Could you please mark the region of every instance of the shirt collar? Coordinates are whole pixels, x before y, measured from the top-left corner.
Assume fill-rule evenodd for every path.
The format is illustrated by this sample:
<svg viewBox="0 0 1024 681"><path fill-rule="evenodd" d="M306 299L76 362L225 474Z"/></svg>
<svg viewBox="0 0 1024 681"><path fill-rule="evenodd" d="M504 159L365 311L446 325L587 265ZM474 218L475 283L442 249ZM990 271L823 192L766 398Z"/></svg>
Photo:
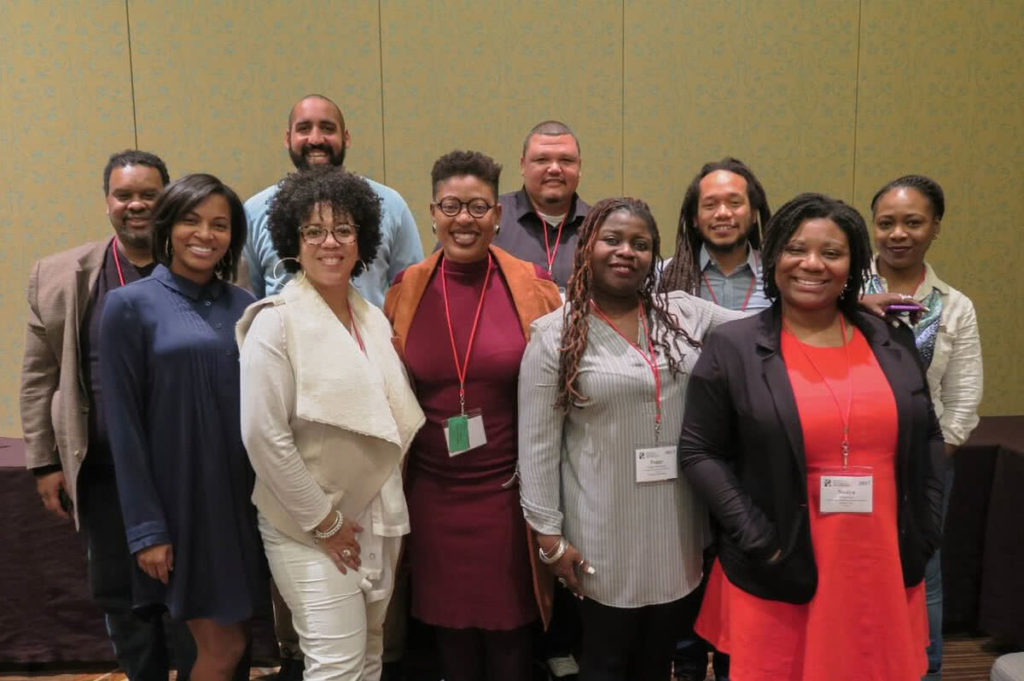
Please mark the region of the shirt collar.
<svg viewBox="0 0 1024 681"><path fill-rule="evenodd" d="M522 187L515 195L515 201L516 216L517 220L521 222L523 217L527 215L537 216L536 211L526 192L525 187ZM578 194L574 192L566 225L571 226L583 219L587 213L588 207L580 198Z"/></svg>
<svg viewBox="0 0 1024 681"><path fill-rule="evenodd" d="M950 289L949 285L939 278L930 264L925 261L925 277L915 293L915 299L920 301L927 297L933 288L939 291L940 295L948 296ZM888 282L880 275L877 265L877 256L871 259L871 274L878 276L879 281L882 283L886 291L888 291Z"/></svg>
<svg viewBox="0 0 1024 681"><path fill-rule="evenodd" d="M699 265L702 272L706 270L709 266L713 266L719 270L717 263L712 258L706 244L702 243L699 255ZM748 242L747 246L747 257L744 264L748 267L752 273L756 274L758 271L759 255L756 249L753 249Z"/></svg>
<svg viewBox="0 0 1024 681"><path fill-rule="evenodd" d="M166 266L159 264L150 276L159 281L168 288L193 300L199 300L203 298L216 299L224 292L225 288L224 282L215 276L207 285L201 285L186 278L173 274Z"/></svg>

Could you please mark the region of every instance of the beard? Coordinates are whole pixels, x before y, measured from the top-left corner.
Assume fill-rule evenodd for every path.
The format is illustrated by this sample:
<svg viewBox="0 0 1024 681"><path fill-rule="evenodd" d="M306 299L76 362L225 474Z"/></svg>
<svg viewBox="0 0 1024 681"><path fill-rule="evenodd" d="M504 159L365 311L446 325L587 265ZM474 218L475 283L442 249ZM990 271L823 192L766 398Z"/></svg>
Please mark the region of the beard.
<svg viewBox="0 0 1024 681"><path fill-rule="evenodd" d="M121 244L129 249L148 250L152 248L152 233L150 229L144 232L133 231L125 225L122 225L115 230L118 239Z"/></svg>
<svg viewBox="0 0 1024 681"><path fill-rule="evenodd" d="M295 167L300 170L304 170L310 168L311 166L306 157L310 152L315 150L325 152L328 157L328 165L339 167L343 165L346 150L343 145L337 153L328 145L307 145L303 146L299 153L289 147L289 155Z"/></svg>

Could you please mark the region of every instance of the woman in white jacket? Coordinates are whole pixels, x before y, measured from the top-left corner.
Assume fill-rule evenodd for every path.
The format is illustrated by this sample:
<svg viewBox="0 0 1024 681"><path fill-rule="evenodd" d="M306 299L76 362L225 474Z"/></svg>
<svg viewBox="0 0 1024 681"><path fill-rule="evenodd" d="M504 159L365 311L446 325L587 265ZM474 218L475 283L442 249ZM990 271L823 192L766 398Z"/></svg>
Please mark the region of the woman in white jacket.
<svg viewBox="0 0 1024 681"><path fill-rule="evenodd" d="M873 263L874 271L865 288L867 293L897 293L927 308L913 327L917 347L924 365L935 411L941 426L946 452L949 457L968 437L979 421L977 410L981 400L983 379L981 345L975 309L969 298L940 279L925 259L929 247L939 234L945 207L943 190L936 181L920 175L906 175L886 184L873 197L871 205L877 254ZM926 593L931 641L928 650L929 678L940 678L942 651L942 586L940 556L938 551L930 562L926 574ZM945 506L952 483L952 464L947 467Z"/></svg>
<svg viewBox="0 0 1024 681"><path fill-rule="evenodd" d="M257 477L253 498L259 512L259 526L273 577L290 610L306 661L304 679L379 679L381 673L382 625L392 591L401 537L409 531L409 518L402 489L401 460L424 418L391 342L391 328L382 313L359 295L349 282L373 260L380 242L380 200L364 180L335 168L298 171L284 179L269 211L269 227L276 250L289 272L300 272L279 294L251 305L237 326L237 338L241 349L242 435Z"/></svg>

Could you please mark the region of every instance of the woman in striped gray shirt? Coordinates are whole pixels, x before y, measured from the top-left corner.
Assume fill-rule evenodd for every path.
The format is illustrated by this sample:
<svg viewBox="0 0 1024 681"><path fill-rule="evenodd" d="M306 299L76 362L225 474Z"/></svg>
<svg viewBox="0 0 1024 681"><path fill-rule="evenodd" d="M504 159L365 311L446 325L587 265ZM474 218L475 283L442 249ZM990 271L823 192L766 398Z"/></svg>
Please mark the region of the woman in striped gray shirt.
<svg viewBox="0 0 1024 681"><path fill-rule="evenodd" d="M522 504L527 521L536 533L542 559L564 586L580 597L583 623L582 679L667 679L678 627L699 606L684 599L699 584L707 524L705 510L677 469L676 446L680 432L687 379L698 355L701 339L712 326L743 316L683 292L655 293L660 240L655 221L646 203L629 197L599 201L581 227L565 307L536 320L523 361L519 385L519 456Z"/></svg>

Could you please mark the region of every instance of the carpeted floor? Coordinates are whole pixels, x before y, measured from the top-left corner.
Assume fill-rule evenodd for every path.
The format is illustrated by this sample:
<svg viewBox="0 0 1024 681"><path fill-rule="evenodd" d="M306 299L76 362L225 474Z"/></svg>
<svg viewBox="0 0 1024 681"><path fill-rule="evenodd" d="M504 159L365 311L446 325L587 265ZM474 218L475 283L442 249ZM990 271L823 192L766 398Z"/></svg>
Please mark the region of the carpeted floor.
<svg viewBox="0 0 1024 681"><path fill-rule="evenodd" d="M943 681L987 681L992 664L1000 653L994 651L991 642L988 638L974 638L962 635L948 637L945 642ZM100 671L65 673L54 671L0 673L0 681L127 681L125 675L116 671ZM253 681L259 679L270 681L275 678L276 668L254 668L250 676Z"/></svg>

